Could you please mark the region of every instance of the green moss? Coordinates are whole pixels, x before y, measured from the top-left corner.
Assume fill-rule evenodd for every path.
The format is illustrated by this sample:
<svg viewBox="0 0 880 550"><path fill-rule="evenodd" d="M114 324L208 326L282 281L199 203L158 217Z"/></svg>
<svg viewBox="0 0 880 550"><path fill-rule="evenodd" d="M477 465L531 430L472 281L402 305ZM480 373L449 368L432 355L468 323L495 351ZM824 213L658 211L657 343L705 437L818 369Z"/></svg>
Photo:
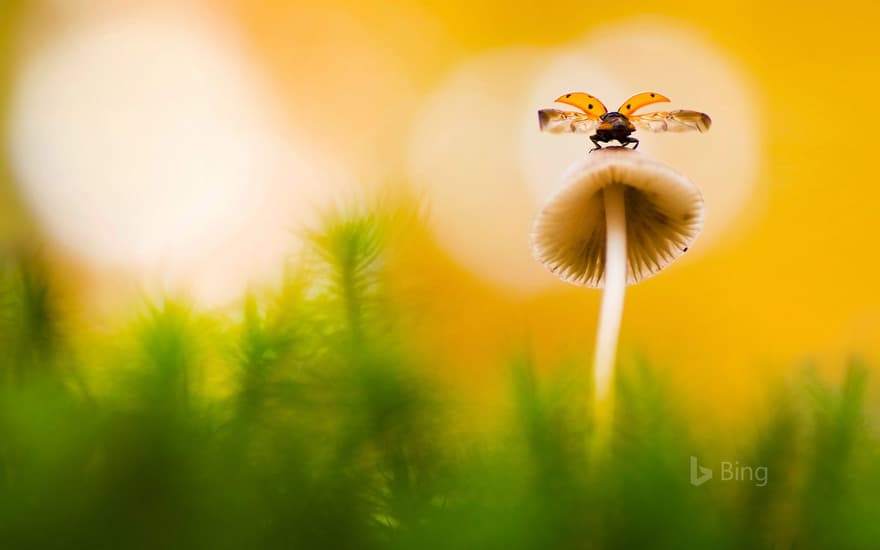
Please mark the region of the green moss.
<svg viewBox="0 0 880 550"><path fill-rule="evenodd" d="M880 502L880 445L865 399L867 368L855 363L839 390L809 379L778 391L775 412L733 461L769 469L768 484L723 479L715 464L715 480L696 488L689 481L690 456L706 460L731 447L724 434L697 441L670 391L647 360L624 365L616 388L617 412L609 450L599 458L590 453L591 425L580 381L567 376L541 380L528 354L510 361L512 415L496 432L470 435L452 420L458 412L430 376L427 360L414 351L386 293L386 270L398 217L368 211L330 217L279 291L245 299L241 315L223 318L171 300L147 306L126 332L133 341L97 365L81 365L59 313L64 310L45 267L28 253L6 259L0 280L0 548L268 548L399 549L692 548L867 548L880 539L874 516ZM207 368L228 368L234 383L218 397L204 380ZM92 386L84 374L98 368L119 371L112 383Z"/></svg>

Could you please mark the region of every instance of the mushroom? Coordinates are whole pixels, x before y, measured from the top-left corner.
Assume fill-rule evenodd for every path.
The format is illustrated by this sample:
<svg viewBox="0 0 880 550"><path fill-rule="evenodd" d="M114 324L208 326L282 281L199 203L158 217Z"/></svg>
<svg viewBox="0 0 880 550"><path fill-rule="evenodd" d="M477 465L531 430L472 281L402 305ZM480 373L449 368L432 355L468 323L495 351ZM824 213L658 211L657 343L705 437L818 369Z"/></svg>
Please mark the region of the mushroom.
<svg viewBox="0 0 880 550"><path fill-rule="evenodd" d="M604 288L594 359L594 391L597 404L608 401L613 374L626 285L635 284L657 273L687 251L703 226L704 204L700 190L687 178L663 164L625 147L606 147L591 154L589 158L574 163L563 177L561 188L538 213L531 235L531 246L535 258L563 280L576 285Z"/></svg>

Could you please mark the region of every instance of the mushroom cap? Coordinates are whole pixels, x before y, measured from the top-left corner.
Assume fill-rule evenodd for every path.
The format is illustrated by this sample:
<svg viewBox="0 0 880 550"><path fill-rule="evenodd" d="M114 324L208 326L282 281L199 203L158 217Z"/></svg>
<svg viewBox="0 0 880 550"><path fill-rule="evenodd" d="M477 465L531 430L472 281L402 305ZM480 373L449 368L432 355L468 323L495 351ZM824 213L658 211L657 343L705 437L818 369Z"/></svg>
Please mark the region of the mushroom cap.
<svg viewBox="0 0 880 550"><path fill-rule="evenodd" d="M627 284L634 284L657 273L687 251L701 230L704 217L704 203L700 190L686 177L666 165L627 148L607 147L593 152L588 158L573 164L563 177L562 187L539 211L531 232L531 246L534 257L567 283L591 287L604 287L606 229L603 190L608 185L624 185L627 249Z"/></svg>

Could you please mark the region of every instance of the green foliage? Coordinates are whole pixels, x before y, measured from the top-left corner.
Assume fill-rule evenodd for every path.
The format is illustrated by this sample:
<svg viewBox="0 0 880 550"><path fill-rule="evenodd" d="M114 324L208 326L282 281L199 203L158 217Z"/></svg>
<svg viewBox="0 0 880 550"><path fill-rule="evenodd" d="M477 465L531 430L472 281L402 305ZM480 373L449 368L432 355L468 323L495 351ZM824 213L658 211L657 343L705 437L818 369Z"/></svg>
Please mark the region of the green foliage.
<svg viewBox="0 0 880 550"><path fill-rule="evenodd" d="M0 364L5 367L0 375L0 379L12 384L25 382L27 378L44 376L46 371L56 367L56 352L60 346L60 334L52 291L52 287L46 267L36 256L19 254L15 256L0 257L0 352Z"/></svg>
<svg viewBox="0 0 880 550"><path fill-rule="evenodd" d="M430 377L427 359L414 352L387 292L387 267L401 215L368 212L328 217L323 231L313 234L313 245L276 293L245 298L238 320L209 316L174 300L148 306L129 326L130 344L99 366L119 373L107 387L87 383L90 364L76 369L59 301L46 268L31 254L5 258L0 279L0 548L331 548L336 549L869 548L880 538L874 517L880 500L880 446L866 402L867 367L854 363L839 390L812 379L778 391L774 412L733 460L769 468L768 484L717 479L698 488L689 482L690 456L707 460L726 447L725 434L697 442L662 377L644 360L622 365L616 389L616 415L610 446L599 456L590 453L591 423L583 396L589 394L578 377L539 378L527 354L510 361L512 414L498 431L476 435L456 424L454 407ZM207 375L212 368L231 372L227 386L213 389Z"/></svg>

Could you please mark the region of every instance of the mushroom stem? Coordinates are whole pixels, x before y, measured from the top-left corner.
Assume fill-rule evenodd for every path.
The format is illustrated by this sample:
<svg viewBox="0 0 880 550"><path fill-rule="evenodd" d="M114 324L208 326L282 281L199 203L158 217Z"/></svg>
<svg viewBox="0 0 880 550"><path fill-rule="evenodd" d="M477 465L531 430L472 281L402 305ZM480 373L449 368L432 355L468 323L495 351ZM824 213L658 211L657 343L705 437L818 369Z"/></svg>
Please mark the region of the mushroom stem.
<svg viewBox="0 0 880 550"><path fill-rule="evenodd" d="M625 185L613 183L603 188L606 226L606 239L604 281L604 289L596 342L594 365L594 388L597 405L607 401L609 396L616 356L618 339L622 316L627 275L627 252L626 221L624 195Z"/></svg>

